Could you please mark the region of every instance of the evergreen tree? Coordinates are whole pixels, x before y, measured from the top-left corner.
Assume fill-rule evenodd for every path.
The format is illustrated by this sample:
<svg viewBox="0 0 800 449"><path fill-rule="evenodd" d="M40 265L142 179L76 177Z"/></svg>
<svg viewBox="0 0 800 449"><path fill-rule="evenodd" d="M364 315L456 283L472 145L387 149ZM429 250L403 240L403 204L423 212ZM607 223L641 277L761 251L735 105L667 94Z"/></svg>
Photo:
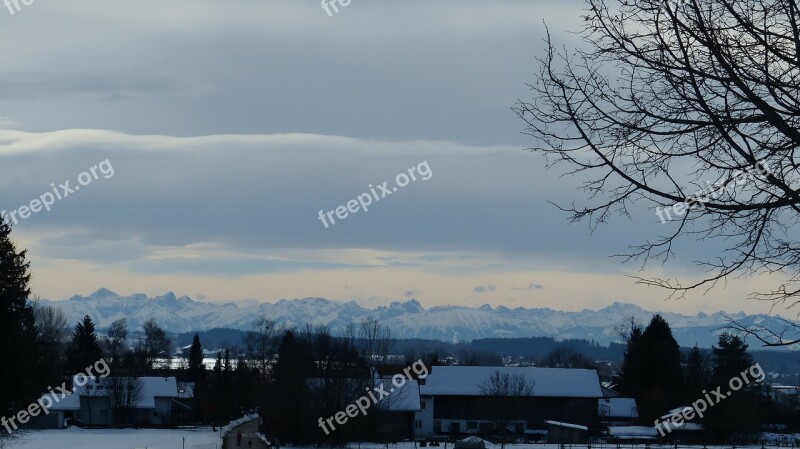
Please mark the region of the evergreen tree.
<svg viewBox="0 0 800 449"><path fill-rule="evenodd" d="M625 393L634 396L637 400L641 417L646 421L651 421L673 407L677 406L682 398L684 382L681 361L680 347L672 334L670 326L662 316L657 314L653 316L647 327L642 331L638 325L634 324L627 339L628 343L622 366L622 386Z"/></svg>
<svg viewBox="0 0 800 449"><path fill-rule="evenodd" d="M753 359L747 351L748 346L739 336L723 333L718 340L718 346L713 347L713 388L719 387L726 399L717 401L713 408L709 409L704 423L707 429L722 441L730 441L732 436L737 433L742 434L757 432L768 413L767 406L764 402L763 396L754 391L755 380L748 377L749 383L737 391L733 391L730 380L736 378L742 379L746 372L753 364Z"/></svg>
<svg viewBox="0 0 800 449"><path fill-rule="evenodd" d="M620 388L625 394L635 396L639 394L642 389L641 382L643 378L645 360L642 342L642 335L643 329L633 321L631 327L625 337L627 344L626 350L624 354L621 370Z"/></svg>
<svg viewBox="0 0 800 449"><path fill-rule="evenodd" d="M29 264L26 260L26 251L18 251L10 238L11 228L4 217L0 217L0 348L2 348L4 361L0 364L0 415L6 416L24 408L42 393L45 386L39 378L37 359L40 350L35 323L34 311L30 302L30 290L28 286L30 279ZM5 431L0 426L0 436Z"/></svg>
<svg viewBox="0 0 800 449"><path fill-rule="evenodd" d="M701 396L702 390L709 388L712 376L712 368L710 358L696 344L686 355L686 361L684 365L684 377L686 384L687 395L686 400L690 402Z"/></svg>
<svg viewBox="0 0 800 449"><path fill-rule="evenodd" d="M90 316L86 315L75 327L72 334L72 338L68 353L68 367L71 375L77 374L85 371L89 366L93 365L104 356L95 330L95 326Z"/></svg>
<svg viewBox="0 0 800 449"><path fill-rule="evenodd" d="M273 378L274 382L266 402L262 407L267 413L268 432L278 436L281 441L297 443L309 441L310 437L318 431L312 428L313 417L309 416L307 404L308 392L307 380L314 377L315 366L313 355L306 340L298 337L295 332L290 330L285 333L278 348L278 359L273 371Z"/></svg>
<svg viewBox="0 0 800 449"><path fill-rule="evenodd" d="M719 336L718 345L712 348L713 354L713 380L718 384L727 384L731 378L740 376L742 372L750 368L754 363L752 358L747 351L748 345L743 341L741 337L727 333L724 333Z"/></svg>
<svg viewBox="0 0 800 449"><path fill-rule="evenodd" d="M203 363L203 351L199 336L199 335L195 333L189 353L189 361L188 361L190 377L192 381L197 382L205 375L205 367Z"/></svg>
<svg viewBox="0 0 800 449"><path fill-rule="evenodd" d="M645 376L643 383L646 388L660 388L667 397L674 397L681 393L684 385L681 364L680 347L674 337L667 321L661 315L655 314L642 334L643 345L647 353L647 358Z"/></svg>

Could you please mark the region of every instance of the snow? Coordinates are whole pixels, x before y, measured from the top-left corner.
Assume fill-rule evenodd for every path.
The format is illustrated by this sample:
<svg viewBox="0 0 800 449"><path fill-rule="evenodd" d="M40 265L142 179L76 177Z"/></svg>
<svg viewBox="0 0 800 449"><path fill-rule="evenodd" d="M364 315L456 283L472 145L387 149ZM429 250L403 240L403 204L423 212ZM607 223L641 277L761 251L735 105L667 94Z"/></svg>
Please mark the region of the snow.
<svg viewBox="0 0 800 449"><path fill-rule="evenodd" d="M376 379L376 389L383 385L384 390L391 393L384 401L388 410L395 411L420 411L421 407L419 393L419 386L416 380L406 380L404 384L400 387L395 387L391 379Z"/></svg>
<svg viewBox="0 0 800 449"><path fill-rule="evenodd" d="M609 435L619 438L632 437L640 438L643 437L649 437L654 438L658 436L658 432L654 427L644 426L609 426Z"/></svg>
<svg viewBox="0 0 800 449"><path fill-rule="evenodd" d="M8 445L8 449L149 449L173 449L182 447L182 438L186 438L185 449L217 449L220 444L219 434L210 428L165 430L167 429L83 429L74 427L64 430L35 430L23 432L21 439Z"/></svg>
<svg viewBox="0 0 800 449"><path fill-rule="evenodd" d="M552 368L514 367L443 366L434 366L425 380L425 384L420 386L420 392L421 396L442 395L477 396L482 394L479 386L498 370L503 374L518 375L524 375L529 384L533 385L533 397L572 397L599 398L603 396L597 370Z"/></svg>
<svg viewBox="0 0 800 449"><path fill-rule="evenodd" d="M567 428L580 430L584 431L588 431L588 427L586 426L575 424L561 422L555 421L545 421L545 423L552 426L563 427Z"/></svg>
<svg viewBox="0 0 800 449"><path fill-rule="evenodd" d="M151 409L155 408L155 397L168 398L179 398L177 383L175 377L139 377L142 387L141 394L135 406L136 408ZM110 378L101 378L89 377L86 385L75 388L73 396L107 397L107 393L105 389L101 390L96 389L99 385L107 388ZM77 385L78 376L75 376L73 383ZM92 387L88 391L87 387Z"/></svg>
<svg viewBox="0 0 800 449"><path fill-rule="evenodd" d="M174 449L182 447L182 437L186 438L186 449L218 449L220 442L218 432L213 432L211 428L167 430L163 429L97 429L89 430L72 427L66 430L54 430L26 431L20 440L8 445L7 449ZM560 449L560 444L506 444L506 449ZM761 435L765 440L787 442L800 440L800 434L786 435L765 433ZM350 443L348 449L386 449L385 444L373 443ZM413 449L418 448L412 441L390 445L390 449ZM499 449L500 445L485 441L487 449ZM660 448L673 449L671 445L649 445L650 449ZM645 445L625 445L626 449L645 449ZM573 449L585 448L587 445L571 445ZM723 449L723 446L707 446L711 448ZM760 445L753 448L761 449ZM653 428L641 427L652 430ZM303 449L299 447L292 449Z"/></svg>
<svg viewBox="0 0 800 449"><path fill-rule="evenodd" d="M260 418L258 414L248 414L243 417L236 420L232 421L228 424L220 429L220 435L222 439L232 430L240 425Z"/></svg>

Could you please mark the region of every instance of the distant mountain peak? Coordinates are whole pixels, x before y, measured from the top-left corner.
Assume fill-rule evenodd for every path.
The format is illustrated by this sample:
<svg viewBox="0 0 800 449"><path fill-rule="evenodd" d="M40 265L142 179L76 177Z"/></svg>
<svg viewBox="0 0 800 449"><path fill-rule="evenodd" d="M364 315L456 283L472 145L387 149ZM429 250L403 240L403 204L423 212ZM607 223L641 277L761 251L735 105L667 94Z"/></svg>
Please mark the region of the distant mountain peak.
<svg viewBox="0 0 800 449"><path fill-rule="evenodd" d="M398 310L413 314L417 313L421 313L425 311L424 307L415 299L410 299L410 300L403 302L396 301L391 303L389 307L391 309Z"/></svg>
<svg viewBox="0 0 800 449"><path fill-rule="evenodd" d="M161 296L154 299L170 302L177 302L177 298L174 292L170 291L168 291L168 292Z"/></svg>
<svg viewBox="0 0 800 449"><path fill-rule="evenodd" d="M118 294L106 288L100 288L89 296L90 299L100 299L119 298Z"/></svg>
<svg viewBox="0 0 800 449"><path fill-rule="evenodd" d="M366 308L353 301L338 301L315 297L296 299L282 299L274 303L254 301L232 302L227 303L194 301L188 296L177 297L172 291L152 299L140 293L122 297L103 287L88 297L76 295L65 301L42 301L64 311L69 321L76 322L88 313L101 331L123 316L128 319L129 329L141 329L142 324L151 317L171 332L201 331L219 327L249 330L257 318L263 316L273 320L280 326L302 328L307 324L328 326L335 333L366 319L374 319L390 328L397 338L421 338L448 341L468 341L481 338L548 337L559 339L587 339L603 344L619 339L612 329L632 315L646 322L653 313L633 304L616 302L602 309L569 312L550 309L483 305L478 307L459 305L440 305L426 309L415 299L393 302L387 306ZM725 313L717 313L691 316L674 313L665 313L677 341L684 346L700 345L708 348L716 342L719 327L725 323ZM767 315L747 315L741 313L732 315L742 322L778 328L783 324L778 317Z"/></svg>

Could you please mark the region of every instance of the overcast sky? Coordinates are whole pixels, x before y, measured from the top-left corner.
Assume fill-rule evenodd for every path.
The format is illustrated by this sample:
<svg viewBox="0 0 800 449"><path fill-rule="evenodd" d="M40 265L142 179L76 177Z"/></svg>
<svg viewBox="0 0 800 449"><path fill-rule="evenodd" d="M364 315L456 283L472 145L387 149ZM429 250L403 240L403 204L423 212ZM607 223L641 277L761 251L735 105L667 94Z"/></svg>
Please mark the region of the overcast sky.
<svg viewBox="0 0 800 449"><path fill-rule="evenodd" d="M531 99L526 83L534 82L546 24L561 45L577 46L582 3L574 1L402 1L353 0L330 17L316 0L69 1L35 0L18 11L0 10L0 189L0 210L13 211L54 190L63 198L14 225L13 238L29 251L35 295L60 300L106 287L123 294L175 292L210 301L253 299L271 301L312 296L356 301L368 307L416 297L425 307L444 304L546 307L567 310L604 307L618 300L649 308L690 313L719 310L767 312L767 305L745 301L746 294L767 284L765 279L745 279L681 301L665 301L666 292L634 284L639 266L608 257L669 229L646 208L592 231L587 223L572 224L549 201L564 204L585 199L578 183L524 148L532 143L522 132L524 125L510 109L517 99ZM691 280L700 274L690 261L719 249L688 244L677 260L644 273ZM368 208L338 219L335 211L371 188L380 196ZM428 172L381 199L377 185L395 186L397 174ZM319 211L334 211L335 225L319 219ZM77 180L83 171L93 177L85 186ZM59 185L70 180L68 197Z"/></svg>

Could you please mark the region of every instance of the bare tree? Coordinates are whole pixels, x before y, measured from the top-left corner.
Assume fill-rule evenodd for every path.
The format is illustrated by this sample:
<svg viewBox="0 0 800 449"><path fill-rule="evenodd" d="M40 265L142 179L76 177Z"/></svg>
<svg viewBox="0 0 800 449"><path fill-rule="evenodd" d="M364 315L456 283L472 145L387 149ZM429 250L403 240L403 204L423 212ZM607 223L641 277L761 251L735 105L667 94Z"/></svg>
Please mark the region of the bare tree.
<svg viewBox="0 0 800 449"><path fill-rule="evenodd" d="M358 335L361 341L363 349L363 353L371 363L384 363L386 360L394 344L392 337L391 331L388 327L383 325L376 319L369 318L361 321L358 328L359 332Z"/></svg>
<svg viewBox="0 0 800 449"><path fill-rule="evenodd" d="M545 357L542 362L542 366L550 368L569 368L592 369L596 369L597 367L596 363L586 357L581 353L568 348L556 348Z"/></svg>
<svg viewBox="0 0 800 449"><path fill-rule="evenodd" d="M62 377L65 365L63 360L70 334L70 327L63 311L52 306L44 305L35 299L32 303L37 335L40 343L40 364L41 373L48 383L56 383Z"/></svg>
<svg viewBox="0 0 800 449"><path fill-rule="evenodd" d="M630 344L632 336L643 331L643 323L639 319L632 315L626 317L624 321L614 326L614 333L620 337L625 344Z"/></svg>
<svg viewBox="0 0 800 449"><path fill-rule="evenodd" d="M62 345L66 343L70 334L70 325L63 311L52 306L42 304L38 301L33 301L32 304L34 312L37 332L40 339L49 343L56 345Z"/></svg>
<svg viewBox="0 0 800 449"><path fill-rule="evenodd" d="M170 352L172 344L171 340L167 335L165 330L159 326L154 318L149 318L144 324L145 339L144 348L146 354L148 367L153 367L158 359L167 359L171 356Z"/></svg>
<svg viewBox="0 0 800 449"><path fill-rule="evenodd" d="M525 404L525 399L533 395L534 389L534 384L526 379L524 375L505 373L497 370L478 386L482 395L487 396L490 400L487 411L493 416L495 429L499 430L501 439L501 449L505 447L510 423L524 416Z"/></svg>
<svg viewBox="0 0 800 449"><path fill-rule="evenodd" d="M105 394L109 401L109 404L112 411L115 424L119 425L123 425L127 423L131 413L142 398L143 392L143 385L141 379L134 377L109 377L104 379Z"/></svg>
<svg viewBox="0 0 800 449"><path fill-rule="evenodd" d="M111 323L105 339L106 353L111 362L112 369L119 367L122 361L122 358L128 349L127 342L128 331L127 326L127 319L123 318Z"/></svg>
<svg viewBox="0 0 800 449"><path fill-rule="evenodd" d="M248 331L245 337L245 342L247 358L259 371L263 377L269 376L271 364L277 351L282 331L274 321L264 317L260 317L254 321L250 331Z"/></svg>
<svg viewBox="0 0 800 449"><path fill-rule="evenodd" d="M583 35L588 49L571 52L558 50L548 34L548 51L532 89L535 99L518 103L515 110L536 142L532 148L582 180L589 204L563 207L574 220L588 219L594 225L606 222L615 214L630 216L631 206L663 207L671 220L664 235L633 247L623 258L639 260L644 268L649 261L663 262L673 257L680 238L724 247L698 263L706 272L701 280L685 284L676 279L637 278L640 283L662 287L679 297L694 289L708 289L731 277L780 272L786 279L767 291L753 292L753 298L796 305L800 291L800 246L787 231L798 219L800 196L797 190L800 138L800 8L796 0L685 0L667 3L661 0L588 0Z"/></svg>
<svg viewBox="0 0 800 449"><path fill-rule="evenodd" d="M800 343L800 324L783 318L776 318L781 324L781 329L772 329L762 325L757 324L753 325L747 325L736 320L726 315L726 325L722 327L745 338L752 337L759 341L763 346L768 347L790 346Z"/></svg>

